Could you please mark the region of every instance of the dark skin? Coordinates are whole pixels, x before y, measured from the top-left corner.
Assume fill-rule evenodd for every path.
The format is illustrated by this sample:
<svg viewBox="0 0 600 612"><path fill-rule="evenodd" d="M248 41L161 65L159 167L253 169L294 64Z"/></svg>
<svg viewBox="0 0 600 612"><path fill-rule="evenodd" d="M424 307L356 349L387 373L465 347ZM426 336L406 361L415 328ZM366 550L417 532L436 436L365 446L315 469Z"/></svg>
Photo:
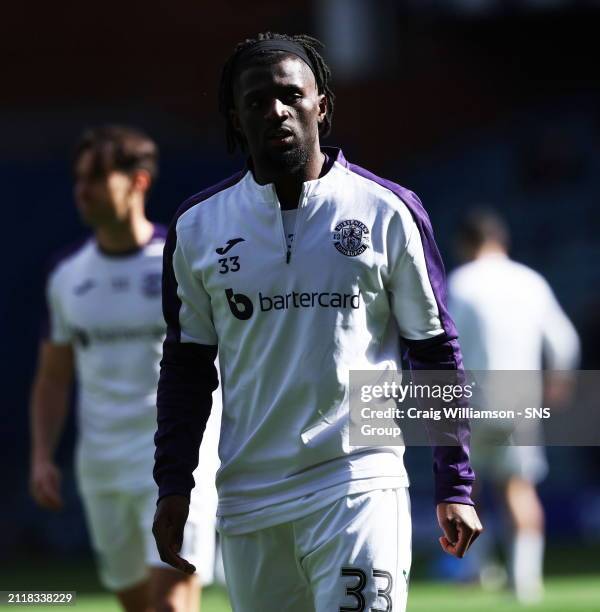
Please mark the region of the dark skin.
<svg viewBox="0 0 600 612"><path fill-rule="evenodd" d="M326 95L319 94L314 74L307 64L299 58L289 55L274 63L250 65L242 69L235 80L234 87L235 109L231 110L231 118L234 126L242 136L252 160L255 179L260 184L274 183L282 209L297 208L303 183L318 178L323 167L324 157L320 150L319 125L324 120L327 108Z"/></svg>
<svg viewBox="0 0 600 612"><path fill-rule="evenodd" d="M179 495L171 495L161 499L157 506L152 529L161 560L186 574L190 575L197 571L195 567L179 555L182 546L185 526L189 511L189 498Z"/></svg>
<svg viewBox="0 0 600 612"><path fill-rule="evenodd" d="M243 138L252 161L254 177L259 184L274 184L282 209L297 208L304 181L317 180L324 164L324 156L320 150L319 125L325 117L327 106L326 96L319 94L313 71L300 59L291 55L271 64L248 65L238 74L234 84L235 109L230 111L233 124ZM153 530L161 560L190 575L196 569L179 555L189 503L188 497L174 495L165 497L159 502L154 521ZM483 529L474 508L468 504L442 503L437 505L437 518L444 535L439 538L440 544L446 553L461 558Z"/></svg>

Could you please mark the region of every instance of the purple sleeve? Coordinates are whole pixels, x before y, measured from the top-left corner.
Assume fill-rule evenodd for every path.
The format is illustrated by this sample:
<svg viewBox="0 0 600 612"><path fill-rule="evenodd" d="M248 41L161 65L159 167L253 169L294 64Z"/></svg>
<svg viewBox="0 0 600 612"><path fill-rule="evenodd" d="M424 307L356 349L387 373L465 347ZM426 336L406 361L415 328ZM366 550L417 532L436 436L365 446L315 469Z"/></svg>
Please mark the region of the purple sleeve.
<svg viewBox="0 0 600 612"><path fill-rule="evenodd" d="M156 447L155 456L154 477L159 489L159 498L175 494L189 497L194 481L192 474L198 463L199 448L212 406L212 394L218 385L218 377L214 362L218 347L181 342L181 331L179 321L180 301L177 292L177 282L173 269L172 261L177 241L176 228L176 218L170 227L164 249L162 290L163 294L163 312L167 327L167 334L164 342L157 396L157 431L154 438Z"/></svg>
<svg viewBox="0 0 600 612"><path fill-rule="evenodd" d="M444 332L438 336L423 340L403 340L411 370L457 370L457 378L462 380L464 376L461 352L457 339L458 335L446 305L446 287L444 266L434 238L430 220L418 197L410 191L394 183L381 178L358 166L346 162L342 156L341 161L352 171L386 188L399 197L409 210L419 231L424 251L428 275L438 307L440 322ZM475 476L470 464L469 452L470 442L470 428L467 420L445 420L445 432L430 432L430 438L437 440L448 440L448 445L441 445L435 442L433 448L433 468L435 480L435 503L452 502L473 505L471 498L471 490Z"/></svg>
<svg viewBox="0 0 600 612"><path fill-rule="evenodd" d="M475 476L470 464L469 452L470 440L470 429L468 419L445 419L438 422L428 420L430 438L437 441L433 447L433 467L435 482L435 503L460 503L472 505L471 492ZM456 355L459 350L457 339L445 334L426 340L402 340L407 349L406 354L413 375L419 370L428 370L457 369L457 379L462 380L462 366L459 361L456 367ZM433 429L436 425L444 427L443 431ZM441 445L440 440L448 440L448 445Z"/></svg>
<svg viewBox="0 0 600 612"><path fill-rule="evenodd" d="M403 189L402 198L411 212L421 236L429 278L438 306L440 321L444 332L438 336L424 340L402 339L407 349L406 356L412 371L425 370L456 370L457 382L464 382L463 366L457 331L448 311L447 304L445 271L441 256L434 239L433 232L428 216L416 195ZM446 420L443 421L445 429L442 433L430 431L431 438L437 441L433 449L433 467L435 482L435 503L460 503L472 505L471 493L475 475L470 464L470 425L467 419ZM439 445L439 439L448 440L448 445Z"/></svg>

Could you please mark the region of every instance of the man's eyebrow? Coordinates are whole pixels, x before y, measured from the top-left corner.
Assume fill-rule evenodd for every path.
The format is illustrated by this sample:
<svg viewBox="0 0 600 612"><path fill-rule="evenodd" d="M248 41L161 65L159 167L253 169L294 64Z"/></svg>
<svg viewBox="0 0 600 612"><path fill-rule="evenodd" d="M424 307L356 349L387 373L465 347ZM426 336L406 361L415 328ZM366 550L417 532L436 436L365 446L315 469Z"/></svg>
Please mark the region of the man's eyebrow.
<svg viewBox="0 0 600 612"><path fill-rule="evenodd" d="M302 92L303 88L301 85L292 83L287 83L283 84L271 84L266 87L259 87L255 88L243 93L242 98L247 99L256 96L264 95L265 92L270 91Z"/></svg>

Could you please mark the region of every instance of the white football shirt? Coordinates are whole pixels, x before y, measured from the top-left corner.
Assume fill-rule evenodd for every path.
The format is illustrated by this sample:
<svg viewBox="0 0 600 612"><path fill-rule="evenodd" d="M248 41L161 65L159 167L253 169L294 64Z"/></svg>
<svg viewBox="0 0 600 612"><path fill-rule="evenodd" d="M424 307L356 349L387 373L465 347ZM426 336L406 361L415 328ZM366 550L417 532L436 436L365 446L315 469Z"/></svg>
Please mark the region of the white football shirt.
<svg viewBox="0 0 600 612"><path fill-rule="evenodd" d="M80 486L87 490L130 489L153 487L152 471L154 450L153 436L156 429L156 393L165 327L161 304L162 256L166 231L157 225L151 240L143 247L127 254L111 255L104 253L92 237L58 256L49 272L46 289L48 309L47 339L56 344L69 344L73 346L76 360L78 420L77 470ZM208 458L201 462L201 468L209 470L211 481L218 465L216 445L220 403L215 393L214 416L209 423L203 453Z"/></svg>
<svg viewBox="0 0 600 612"><path fill-rule="evenodd" d="M549 368L557 370L566 370L576 367L579 356L579 341L576 331L560 306L548 284L541 275L525 265L513 261L505 255L500 253L486 255L455 270L448 278L449 308L458 329L465 367L474 370L539 370L542 366L542 353L546 356Z"/></svg>

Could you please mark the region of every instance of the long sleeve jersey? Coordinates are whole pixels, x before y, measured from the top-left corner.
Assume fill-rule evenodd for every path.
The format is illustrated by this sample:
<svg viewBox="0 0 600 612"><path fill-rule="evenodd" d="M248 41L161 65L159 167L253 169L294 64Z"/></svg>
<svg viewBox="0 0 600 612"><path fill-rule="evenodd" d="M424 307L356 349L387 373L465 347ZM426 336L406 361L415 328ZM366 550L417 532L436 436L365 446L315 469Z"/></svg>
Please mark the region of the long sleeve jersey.
<svg viewBox="0 0 600 612"><path fill-rule="evenodd" d="M260 185L248 169L184 202L171 226L164 253L163 308L168 327L158 391L158 430L156 434L155 477L162 497L173 494L189 495L203 430L209 413L211 392L217 385L214 362L218 349L223 397L223 413L219 451L221 466L217 476L220 528L226 533L243 533L305 515L343 495L387 487L408 485L401 446L351 447L349 443L349 370L399 369L401 345L405 346L412 369L462 369L462 362L455 329L446 308L444 270L427 214L415 194L347 162L340 150L323 148L329 160L320 178L303 183L291 245L286 239L275 185ZM461 421L447 434L455 446L434 447L435 501L469 503L473 474L469 462L469 427Z"/></svg>

